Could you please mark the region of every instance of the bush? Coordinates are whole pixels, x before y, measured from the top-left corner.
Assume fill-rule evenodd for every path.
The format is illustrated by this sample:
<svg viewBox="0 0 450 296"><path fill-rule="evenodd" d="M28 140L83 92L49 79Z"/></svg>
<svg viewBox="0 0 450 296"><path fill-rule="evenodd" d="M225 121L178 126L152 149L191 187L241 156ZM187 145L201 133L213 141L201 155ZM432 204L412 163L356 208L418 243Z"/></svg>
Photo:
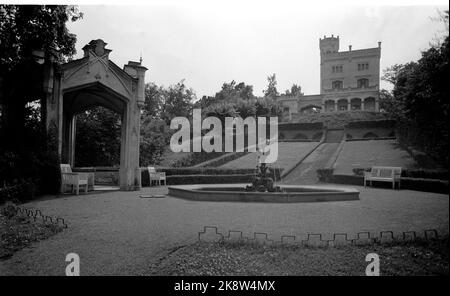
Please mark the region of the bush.
<svg viewBox="0 0 450 296"><path fill-rule="evenodd" d="M61 177L59 161L58 157L55 153L41 149L36 149L36 151L27 151L23 152L19 155L18 153L6 151L0 152L0 186L2 185L7 188L19 186L30 186L33 182L33 195L48 194L56 194L59 192L61 181Z"/></svg>
<svg viewBox="0 0 450 296"><path fill-rule="evenodd" d="M315 172L317 172L317 176L320 182L330 182L333 176L334 169L330 168L321 168L323 169L319 169Z"/></svg>
<svg viewBox="0 0 450 296"><path fill-rule="evenodd" d="M21 181L16 181L16 183L12 185L6 186L0 189L0 204L1 204L7 201L24 202L33 199L36 193L36 187L34 183L30 180L23 180Z"/></svg>

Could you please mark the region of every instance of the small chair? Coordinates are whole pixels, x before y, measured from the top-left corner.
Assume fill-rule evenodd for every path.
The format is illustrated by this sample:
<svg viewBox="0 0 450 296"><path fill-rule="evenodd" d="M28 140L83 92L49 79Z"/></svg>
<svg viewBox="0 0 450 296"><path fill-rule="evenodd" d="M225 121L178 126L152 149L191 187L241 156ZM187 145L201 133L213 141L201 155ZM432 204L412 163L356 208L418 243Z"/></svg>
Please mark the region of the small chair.
<svg viewBox="0 0 450 296"><path fill-rule="evenodd" d="M61 188L61 192L64 193L67 185L71 186L71 192L75 191L76 195L79 195L79 190L80 186L85 186L85 193L89 192L88 191L88 174L86 173L73 173L70 165L68 164L62 164L60 165L61 169L61 176L62 174L61 182L62 180Z"/></svg>
<svg viewBox="0 0 450 296"><path fill-rule="evenodd" d="M154 167L148 166L147 169L148 169L149 177L149 186L153 185L152 184L152 181L156 181L158 184L158 186L161 186L161 181L164 181L164 185L167 185L165 172L156 172L156 170Z"/></svg>
<svg viewBox="0 0 450 296"><path fill-rule="evenodd" d="M166 176L165 172L156 172L156 170L154 167L150 166L147 167L148 170L150 183L149 185L151 186L153 180L157 182L159 186L161 185L161 181L164 181L164 185L166 185Z"/></svg>

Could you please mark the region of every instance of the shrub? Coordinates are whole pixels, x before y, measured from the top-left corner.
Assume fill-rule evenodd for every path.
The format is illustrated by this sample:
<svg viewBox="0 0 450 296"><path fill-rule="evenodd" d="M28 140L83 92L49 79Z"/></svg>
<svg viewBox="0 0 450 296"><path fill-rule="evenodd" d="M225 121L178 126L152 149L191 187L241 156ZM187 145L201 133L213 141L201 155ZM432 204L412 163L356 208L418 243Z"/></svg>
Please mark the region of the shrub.
<svg viewBox="0 0 450 296"><path fill-rule="evenodd" d="M13 203L9 201L5 203L5 205L0 208L0 213L1 215L10 219L15 216L17 215L18 207Z"/></svg>
<svg viewBox="0 0 450 296"><path fill-rule="evenodd" d="M20 180L22 181L17 181L13 184L0 188L0 204L7 201L22 202L33 199L36 193L36 187L34 183L30 180Z"/></svg>
<svg viewBox="0 0 450 296"><path fill-rule="evenodd" d="M354 174L354 175L359 176L364 176L364 172L366 172L370 171L370 168L353 168L352 170Z"/></svg>
<svg viewBox="0 0 450 296"><path fill-rule="evenodd" d="M323 169L319 169L315 172L317 172L317 176L320 182L330 182L333 176L333 173L334 169L332 168L321 168Z"/></svg>

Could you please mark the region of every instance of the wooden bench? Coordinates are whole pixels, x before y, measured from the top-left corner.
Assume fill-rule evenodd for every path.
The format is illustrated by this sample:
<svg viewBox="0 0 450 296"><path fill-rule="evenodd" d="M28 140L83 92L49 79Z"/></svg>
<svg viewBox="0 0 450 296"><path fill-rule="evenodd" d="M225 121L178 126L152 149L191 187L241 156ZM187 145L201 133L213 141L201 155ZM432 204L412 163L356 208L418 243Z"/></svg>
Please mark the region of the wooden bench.
<svg viewBox="0 0 450 296"><path fill-rule="evenodd" d="M64 193L67 185L71 186L71 192L75 191L76 195L78 195L80 186L85 186L85 193L89 192L88 191L88 174L86 173L76 173L72 172L71 166L68 164L62 164L60 165L61 169L61 193Z"/></svg>
<svg viewBox="0 0 450 296"><path fill-rule="evenodd" d="M156 170L154 167L148 166L147 169L148 169L149 177L149 186L153 185L152 184L152 181L155 181L159 186L161 185L161 181L164 181L164 185L167 185L165 172L156 172Z"/></svg>
<svg viewBox="0 0 450 296"><path fill-rule="evenodd" d="M379 166L375 166L373 167L372 167L370 172L365 172L364 177L364 186L366 187L367 182L368 180L371 187L372 185L372 181L388 182L392 183L392 188L395 189L395 183L398 183L398 189L400 189L400 181L402 168L400 167L391 167Z"/></svg>

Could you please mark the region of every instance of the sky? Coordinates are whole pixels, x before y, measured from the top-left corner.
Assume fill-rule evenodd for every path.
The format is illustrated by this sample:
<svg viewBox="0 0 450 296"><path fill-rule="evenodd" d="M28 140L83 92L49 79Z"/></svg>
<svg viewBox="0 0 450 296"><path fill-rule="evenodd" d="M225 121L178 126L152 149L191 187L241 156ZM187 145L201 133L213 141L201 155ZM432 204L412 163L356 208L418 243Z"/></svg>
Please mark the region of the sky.
<svg viewBox="0 0 450 296"><path fill-rule="evenodd" d="M213 95L221 89L222 84L233 80L253 85L255 95L260 96L267 85L267 76L275 72L278 82L278 91L283 92L294 84L299 84L305 94L319 94L319 39L332 34L340 36L340 49L346 51L351 44L353 50L376 47L382 41L381 70L396 63L404 63L419 59L421 51L429 48L430 43L445 32L443 24L433 19L438 17L438 10L448 10L448 6L366 6L345 5L335 6L328 2L311 6L301 2L234 2L186 2L170 1L143 5L80 5L79 9L85 14L82 20L68 24L70 32L77 34L77 59L82 56L82 47L92 39L103 39L112 51L109 58L121 67L130 60L138 61L142 54L143 65L147 67L146 81L168 86L184 79L187 86L193 88L199 99L204 95ZM388 84L382 81L381 88L391 88Z"/></svg>

